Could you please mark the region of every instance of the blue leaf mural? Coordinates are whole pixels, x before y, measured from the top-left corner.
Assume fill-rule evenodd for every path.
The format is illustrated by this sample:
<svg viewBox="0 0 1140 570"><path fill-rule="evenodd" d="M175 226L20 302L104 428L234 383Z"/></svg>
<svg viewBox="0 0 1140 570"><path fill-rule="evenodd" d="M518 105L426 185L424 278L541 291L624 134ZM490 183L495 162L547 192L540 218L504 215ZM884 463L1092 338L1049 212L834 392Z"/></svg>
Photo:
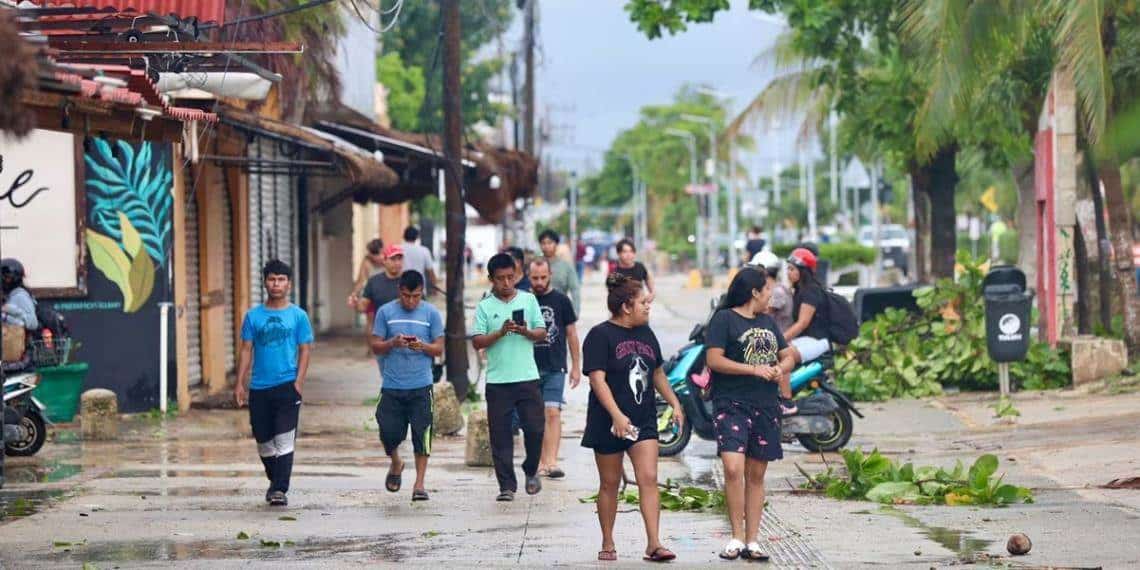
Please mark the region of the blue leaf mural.
<svg viewBox="0 0 1140 570"><path fill-rule="evenodd" d="M146 142L135 145L122 141L109 142L101 138L95 138L90 150L84 155L87 172L88 205L90 224L117 241L122 237L118 212L122 212L140 235L145 248L158 267L165 264L172 223L172 174L167 151L153 148L152 143Z"/></svg>

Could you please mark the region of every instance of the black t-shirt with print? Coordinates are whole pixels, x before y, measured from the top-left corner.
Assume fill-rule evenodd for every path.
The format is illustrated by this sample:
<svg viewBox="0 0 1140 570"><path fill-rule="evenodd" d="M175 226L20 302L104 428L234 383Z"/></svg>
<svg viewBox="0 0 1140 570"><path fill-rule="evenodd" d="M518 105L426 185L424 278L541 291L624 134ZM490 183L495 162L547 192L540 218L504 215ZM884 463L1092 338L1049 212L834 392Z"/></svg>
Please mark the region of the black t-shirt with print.
<svg viewBox="0 0 1140 570"><path fill-rule="evenodd" d="M822 339L828 339L828 315L825 294L820 287L813 285L805 285L796 288L793 298L793 319L798 321L802 305L809 305L815 307L815 313L809 326L802 332L800 336Z"/></svg>
<svg viewBox="0 0 1140 570"><path fill-rule="evenodd" d="M626 276L644 283L648 277L648 272L645 266L640 262L635 262L632 266L627 268L620 266L620 264L614 266L613 272L622 274Z"/></svg>
<svg viewBox="0 0 1140 570"><path fill-rule="evenodd" d="M655 390L653 384L654 372L664 364L659 343L649 326L626 328L607 321L592 328L586 337L583 346L583 372L587 375L594 371L604 371L606 382L620 410L644 434L656 431L656 421ZM592 391L589 396L586 425L582 445L588 447L607 444L615 438L611 433L612 418Z"/></svg>
<svg viewBox="0 0 1140 570"><path fill-rule="evenodd" d="M717 312L710 321L707 331L707 348L722 348L727 358L735 362L751 365L775 366L779 363L778 352L788 347L785 340L774 320L766 314L759 314L750 320L729 308ZM754 376L726 374L713 371L712 376L712 395L714 400L725 399L762 407L775 406L778 401L778 383Z"/></svg>
<svg viewBox="0 0 1140 570"><path fill-rule="evenodd" d="M546 327L547 335L546 339L536 342L534 346L534 357L540 372L566 371L567 353L567 339L565 335L566 326L576 323L577 319L571 300L562 292L552 289L542 296L536 296Z"/></svg>

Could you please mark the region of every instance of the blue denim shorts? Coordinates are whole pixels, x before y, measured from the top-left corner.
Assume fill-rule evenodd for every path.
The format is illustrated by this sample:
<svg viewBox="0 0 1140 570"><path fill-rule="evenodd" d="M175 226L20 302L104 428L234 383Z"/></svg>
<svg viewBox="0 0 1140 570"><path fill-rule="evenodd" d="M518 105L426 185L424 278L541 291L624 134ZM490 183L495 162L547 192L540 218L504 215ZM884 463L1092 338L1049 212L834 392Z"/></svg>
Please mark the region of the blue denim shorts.
<svg viewBox="0 0 1140 570"><path fill-rule="evenodd" d="M561 409L565 402L564 397L564 393L566 382L566 373L561 371L553 371L551 372L541 372L539 380L545 407Z"/></svg>

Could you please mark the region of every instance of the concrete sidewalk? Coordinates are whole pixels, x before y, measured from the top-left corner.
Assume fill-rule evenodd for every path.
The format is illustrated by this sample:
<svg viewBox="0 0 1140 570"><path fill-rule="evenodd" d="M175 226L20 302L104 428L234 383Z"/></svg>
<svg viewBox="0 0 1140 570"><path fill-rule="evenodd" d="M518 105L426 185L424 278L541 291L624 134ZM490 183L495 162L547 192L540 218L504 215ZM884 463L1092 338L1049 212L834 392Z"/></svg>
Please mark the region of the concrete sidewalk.
<svg viewBox="0 0 1140 570"><path fill-rule="evenodd" d="M382 490L388 461L380 448L370 400L380 387L375 362L365 356L362 338L331 338L319 342L305 396L293 486L288 509L271 509L263 504L265 482L243 410L192 411L171 420L134 416L117 443L78 442L66 426L58 426L40 456L8 460L10 487L0 493L8 517L0 520L0 566L13 568L75 566L89 562L101 567L231 567L244 566L333 567L398 563L415 566L594 566L600 540L594 507L578 501L597 492L592 454L579 446L588 388L569 391L562 453L565 481L544 481L543 493L507 504L494 502L497 486L490 468L466 468L462 437L437 439L427 476L429 503L410 503L411 464L405 474L405 489L395 495ZM878 448L894 458L919 464L951 465L988 452L998 454L1008 481L1036 488L1037 503L1000 509L898 506L885 509L867 502L841 502L793 491L802 481L795 464L813 472L841 462L840 457L812 455L793 444L769 471L770 505L761 534L779 567L911 566L925 568L958 564L981 553L1001 554L1010 532L1027 532L1035 542L1032 555L1012 562L1037 565L1128 567L1140 565L1134 538L1140 519L1139 493L1095 488L1108 480L1140 474L1140 394L1097 395L1055 392L1014 396L1023 416L1011 426L992 419L992 394L977 394L863 405L851 446ZM686 567L721 563L715 556L727 539L728 524L720 513L662 513L663 538ZM708 290L688 291L661 277L652 323L667 354L677 350L707 306ZM681 456L660 461L660 479L718 488L723 480L712 442L695 439ZM622 566L639 562L644 545L637 508L622 504L616 533ZM605 318L600 278L586 283L581 334Z"/></svg>

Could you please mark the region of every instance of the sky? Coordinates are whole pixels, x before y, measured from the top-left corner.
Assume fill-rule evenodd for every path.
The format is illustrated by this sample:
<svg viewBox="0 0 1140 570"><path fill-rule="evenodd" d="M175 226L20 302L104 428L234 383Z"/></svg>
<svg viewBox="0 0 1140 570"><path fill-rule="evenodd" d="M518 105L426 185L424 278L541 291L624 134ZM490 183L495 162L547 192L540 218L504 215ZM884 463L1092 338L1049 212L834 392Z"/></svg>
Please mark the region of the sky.
<svg viewBox="0 0 1140 570"><path fill-rule="evenodd" d="M549 104L551 121L558 126L555 139L548 148L555 164L580 169L600 165L602 154L619 132L636 124L641 106L668 103L685 82L704 84L733 99L733 111L739 110L766 86L773 71L753 67L754 58L772 45L784 26L780 18L747 10L746 0L732 0L732 11L719 13L713 23L690 25L687 32L650 41L630 20L622 0L541 0L539 11L538 109ZM790 150L791 132L756 133L758 152L740 159L753 172L770 173L773 160L788 165L796 160Z"/></svg>

